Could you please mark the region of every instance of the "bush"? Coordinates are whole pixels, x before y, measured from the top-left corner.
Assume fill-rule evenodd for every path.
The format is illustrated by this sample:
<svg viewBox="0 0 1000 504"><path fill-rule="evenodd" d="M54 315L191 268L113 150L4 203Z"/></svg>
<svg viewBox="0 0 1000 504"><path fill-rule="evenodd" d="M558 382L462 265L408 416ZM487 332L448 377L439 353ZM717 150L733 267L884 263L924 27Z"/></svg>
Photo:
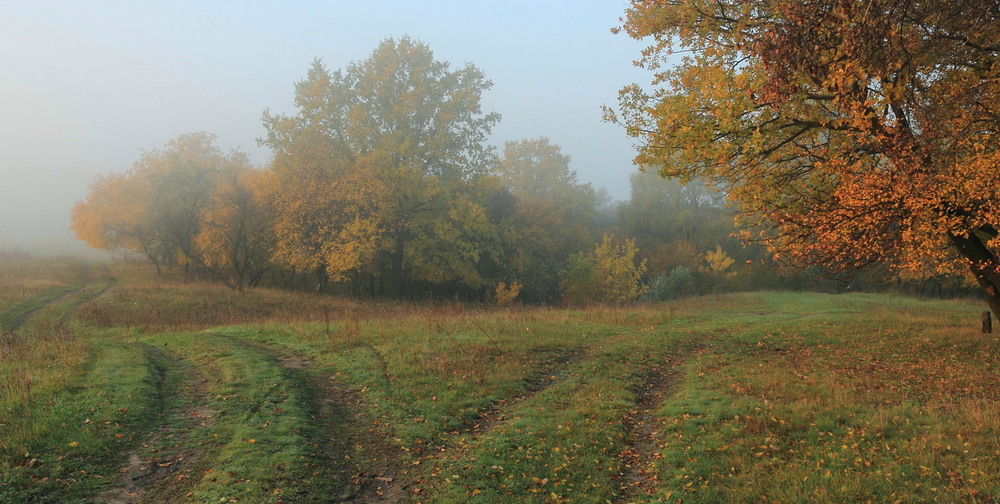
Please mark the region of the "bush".
<svg viewBox="0 0 1000 504"><path fill-rule="evenodd" d="M596 301L600 294L601 287L598 278L596 265L589 254L573 254L567 260L566 268L562 273L563 281L561 282L564 301L569 304L585 304Z"/></svg>
<svg viewBox="0 0 1000 504"><path fill-rule="evenodd" d="M563 273L563 283L564 299L571 304L585 304L593 302L622 303L633 301L645 292L646 287L641 284L640 280L646 269L645 259L637 265L635 261L638 250L634 240L617 240L606 234L601 242L591 254L575 254L568 259L566 269Z"/></svg>
<svg viewBox="0 0 1000 504"><path fill-rule="evenodd" d="M503 306L511 304L518 297L523 285L518 282L514 282L508 287L505 282L500 282L495 291L496 304Z"/></svg>
<svg viewBox="0 0 1000 504"><path fill-rule="evenodd" d="M688 296L696 293L696 288L694 270L690 267L682 265L674 268L669 275L661 274L657 275L652 281L646 294L642 296L641 300L646 302L659 301L664 301Z"/></svg>

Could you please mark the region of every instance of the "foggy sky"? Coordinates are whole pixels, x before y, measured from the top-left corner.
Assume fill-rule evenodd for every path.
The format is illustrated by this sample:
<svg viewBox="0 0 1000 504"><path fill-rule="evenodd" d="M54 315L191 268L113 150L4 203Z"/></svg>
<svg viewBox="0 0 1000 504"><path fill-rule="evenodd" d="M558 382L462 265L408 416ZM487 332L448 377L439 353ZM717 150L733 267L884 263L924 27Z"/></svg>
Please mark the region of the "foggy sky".
<svg viewBox="0 0 1000 504"><path fill-rule="evenodd" d="M605 187L617 200L628 197L628 175L634 171L632 143L620 128L601 122L600 105L615 105L618 89L631 82L649 82L649 75L630 64L640 53L643 44L610 32L627 6L623 0L569 2L533 0L494 2L444 1L202 2L112 2L5 2L0 13L0 247L82 250L68 229L71 205L84 197L96 174L128 170L144 151L158 148L181 134L197 131L215 133L221 150L240 148L260 167L267 163L271 153L255 143L265 132L260 120L263 109L293 114L294 83L304 77L311 61L318 56L331 71L368 57L382 39L407 35L427 43L437 59L449 61L453 69L471 61L495 84L483 97L484 111L503 115L490 143L502 147L503 141L547 136L568 154L582 181Z"/></svg>

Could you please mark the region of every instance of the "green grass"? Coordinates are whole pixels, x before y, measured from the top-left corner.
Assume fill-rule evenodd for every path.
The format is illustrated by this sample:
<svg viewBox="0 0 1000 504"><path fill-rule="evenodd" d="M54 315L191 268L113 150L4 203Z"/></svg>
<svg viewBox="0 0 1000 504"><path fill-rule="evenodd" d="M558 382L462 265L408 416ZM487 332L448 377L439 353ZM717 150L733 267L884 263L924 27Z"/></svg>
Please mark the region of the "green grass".
<svg viewBox="0 0 1000 504"><path fill-rule="evenodd" d="M173 354L192 363L206 377L207 409L215 420L190 432L188 441L200 450L199 467L203 476L188 489L190 500L199 502L224 498L255 502L287 500L300 503L312 498L318 501L347 486L343 455L350 454L350 444L331 440L331 432L339 423L333 420L328 427L314 422L317 414L314 395L318 392L310 387L305 372L281 367L267 349L244 342L239 331L230 330L217 333L162 334L146 339L148 344L169 349Z"/></svg>
<svg viewBox="0 0 1000 504"><path fill-rule="evenodd" d="M147 502L304 502L334 499L412 503L507 502L551 503L756 502L995 502L1000 496L999 338L978 333L979 304L862 294L755 293L695 298L653 306L577 310L533 309L494 310L466 306L375 304L266 290L235 294L204 284L173 284L120 273L114 286L92 277L70 296L40 294L15 334L24 358L18 366L0 361L6 383L30 382L30 387L6 387L0 401L5 433L0 448L0 502L74 502L131 492Z"/></svg>
<svg viewBox="0 0 1000 504"><path fill-rule="evenodd" d="M110 343L94 343L83 369L69 371L67 387L35 395L25 404L6 410L4 457L0 462L0 502L59 502L82 501L116 479L118 465L126 449L135 443L162 408L157 372L141 346Z"/></svg>

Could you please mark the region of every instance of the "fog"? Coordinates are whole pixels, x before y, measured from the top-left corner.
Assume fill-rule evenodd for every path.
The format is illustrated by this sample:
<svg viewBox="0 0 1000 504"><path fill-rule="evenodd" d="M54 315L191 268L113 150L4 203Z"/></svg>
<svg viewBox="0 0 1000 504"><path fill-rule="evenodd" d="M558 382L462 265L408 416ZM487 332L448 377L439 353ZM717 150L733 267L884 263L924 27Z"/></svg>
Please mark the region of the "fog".
<svg viewBox="0 0 1000 504"><path fill-rule="evenodd" d="M581 180L606 188L614 199L628 197L628 175L634 171L631 142L620 128L601 122L600 105L615 103L618 89L631 82L648 82L648 75L630 64L639 55L643 44L609 32L626 9L625 1L562 2L530 0L486 3L461 1L411 2L163 2L12 2L0 9L0 63L0 215L0 248L79 253L85 250L68 229L70 208L85 195L96 174L128 170L143 151L158 148L180 134L197 131L215 133L221 148L244 150L261 167L269 161L270 152L255 143L264 133L261 111L292 112L294 83L303 78L310 62L318 56L331 70L368 57L382 39L407 35L427 43L438 58L457 66L470 62L482 69L495 85L483 97L484 109L503 115L491 141L499 147L504 141L547 136L570 156Z"/></svg>

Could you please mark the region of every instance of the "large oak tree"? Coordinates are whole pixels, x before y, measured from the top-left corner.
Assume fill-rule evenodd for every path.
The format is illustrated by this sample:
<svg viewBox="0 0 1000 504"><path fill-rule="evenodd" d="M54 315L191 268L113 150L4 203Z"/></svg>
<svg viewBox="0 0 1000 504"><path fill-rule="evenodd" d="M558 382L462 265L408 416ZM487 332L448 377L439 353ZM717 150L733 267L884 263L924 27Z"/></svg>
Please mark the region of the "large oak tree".
<svg viewBox="0 0 1000 504"><path fill-rule="evenodd" d="M409 38L384 40L368 58L331 73L316 60L305 79L296 84L296 114L291 116L263 114L268 136L261 141L275 151L277 258L290 265L312 270L330 279L362 282L397 295L412 293L417 283L462 285L475 288L484 286L476 267L482 252L477 243L491 232L482 205L476 203L477 183L494 168L496 155L484 142L500 116L481 111L480 95L493 84L471 63L453 70L448 62L437 60L427 45Z"/></svg>
<svg viewBox="0 0 1000 504"><path fill-rule="evenodd" d="M972 271L995 314L1000 315L1000 141L1000 3L990 0L633 0L621 29L633 37L652 41L637 63L655 73L651 88L632 85L621 91L619 113L609 112L610 119L624 124L629 134L642 142L636 161L667 176L700 177L724 184L750 224L765 230L759 236L778 256L800 264L822 264L837 270L851 270L884 263L904 273Z"/></svg>

